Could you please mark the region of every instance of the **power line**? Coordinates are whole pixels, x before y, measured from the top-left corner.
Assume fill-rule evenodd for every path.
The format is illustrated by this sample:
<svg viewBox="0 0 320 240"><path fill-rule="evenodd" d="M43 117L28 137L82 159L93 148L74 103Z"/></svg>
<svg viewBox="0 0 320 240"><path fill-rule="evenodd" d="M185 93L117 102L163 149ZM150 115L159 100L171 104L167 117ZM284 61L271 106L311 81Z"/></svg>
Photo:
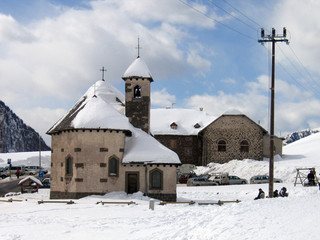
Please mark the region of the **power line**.
<svg viewBox="0 0 320 240"><path fill-rule="evenodd" d="M201 11L198 9L194 7L186 2L182 0L179 0L180 2L197 12L217 23L218 23L223 26L229 29L230 30L235 32L249 39L256 41L256 39L237 30L225 24L218 20L211 17L202 11Z"/></svg>
<svg viewBox="0 0 320 240"><path fill-rule="evenodd" d="M209 2L213 5L220 9L232 17L236 19L240 22L247 26L255 31L257 31L257 29L255 28L243 21L239 18L230 13L223 8L214 3L210 0L206 0Z"/></svg>
<svg viewBox="0 0 320 240"><path fill-rule="evenodd" d="M284 66L282 66L279 62L279 65L281 65L283 70L299 85L304 89L308 91L311 91L320 97L319 87L317 85L311 76L310 75L310 79L313 81L308 81L308 79L306 79L307 83L306 84L310 85L309 88L307 88L302 84L300 84L298 80L297 80L286 70ZM280 46L278 46L279 49L283 55L284 56L286 57L287 61L291 64L292 68L296 70L300 75L303 79L305 75L299 70L291 60L284 52ZM301 64L303 67L302 63Z"/></svg>
<svg viewBox="0 0 320 240"><path fill-rule="evenodd" d="M261 28L263 28L261 25L254 20L249 17L241 11L225 0L223 0L225 3L238 12L243 16L249 20L253 23L255 24Z"/></svg>

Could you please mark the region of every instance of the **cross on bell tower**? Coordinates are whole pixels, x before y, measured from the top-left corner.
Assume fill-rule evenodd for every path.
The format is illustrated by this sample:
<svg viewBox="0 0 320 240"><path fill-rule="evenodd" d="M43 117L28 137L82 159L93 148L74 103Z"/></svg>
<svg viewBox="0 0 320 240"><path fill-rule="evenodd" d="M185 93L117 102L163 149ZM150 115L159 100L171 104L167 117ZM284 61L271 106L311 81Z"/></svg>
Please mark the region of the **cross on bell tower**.
<svg viewBox="0 0 320 240"><path fill-rule="evenodd" d="M138 54L137 58L140 58L140 49L141 49L140 45L139 36L138 37L138 46L136 48L138 52Z"/></svg>

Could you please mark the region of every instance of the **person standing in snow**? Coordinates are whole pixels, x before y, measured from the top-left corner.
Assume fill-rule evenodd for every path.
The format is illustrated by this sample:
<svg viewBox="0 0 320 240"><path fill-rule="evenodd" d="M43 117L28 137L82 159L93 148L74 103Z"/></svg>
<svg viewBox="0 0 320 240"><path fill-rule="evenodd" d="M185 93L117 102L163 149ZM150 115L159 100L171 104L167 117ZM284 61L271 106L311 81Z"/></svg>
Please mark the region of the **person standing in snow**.
<svg viewBox="0 0 320 240"><path fill-rule="evenodd" d="M19 176L20 172L19 169L17 169L16 174L16 175L19 180Z"/></svg>
<svg viewBox="0 0 320 240"><path fill-rule="evenodd" d="M273 197L279 197L278 189L277 191L276 189L273 193Z"/></svg>
<svg viewBox="0 0 320 240"><path fill-rule="evenodd" d="M315 177L313 171L311 170L309 174L307 176L309 184L309 186L315 186L315 178L314 180Z"/></svg>
<svg viewBox="0 0 320 240"><path fill-rule="evenodd" d="M258 195L254 200L262 199L265 198L265 194L263 190L260 188L259 191Z"/></svg>

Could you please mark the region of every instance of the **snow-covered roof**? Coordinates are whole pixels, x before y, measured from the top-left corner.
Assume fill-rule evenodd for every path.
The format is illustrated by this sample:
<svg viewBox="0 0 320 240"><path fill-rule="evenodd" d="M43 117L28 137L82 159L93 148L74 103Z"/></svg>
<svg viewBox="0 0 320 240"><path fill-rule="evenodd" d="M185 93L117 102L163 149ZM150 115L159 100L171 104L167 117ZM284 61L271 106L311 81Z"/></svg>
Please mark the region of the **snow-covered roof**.
<svg viewBox="0 0 320 240"><path fill-rule="evenodd" d="M126 137L125 148L124 152L123 163L136 163L138 162L160 164L179 164L181 163L177 154L164 146L151 136L143 131L134 127L130 124L129 120L123 113L116 110L119 106L117 98L122 99L120 94L103 81L98 81L95 85L90 88L86 93L64 117L48 131L49 134L70 129L107 129L124 130L133 133Z"/></svg>
<svg viewBox="0 0 320 240"><path fill-rule="evenodd" d="M124 97L122 93L106 82L101 80L93 84L68 113L63 117L53 126L49 129L47 133L50 134L64 130L79 128L95 129L98 128L110 129L129 130L128 119L123 115L124 111Z"/></svg>
<svg viewBox="0 0 320 240"><path fill-rule="evenodd" d="M123 75L122 79L133 77L140 78L138 77L145 78L149 78L152 82L153 80L150 72L145 62L139 57L137 58L136 58L128 68Z"/></svg>
<svg viewBox="0 0 320 240"><path fill-rule="evenodd" d="M245 115L243 113L236 109L230 109L228 110L221 115Z"/></svg>
<svg viewBox="0 0 320 240"><path fill-rule="evenodd" d="M43 185L40 180L33 176L29 176L25 178L24 178L21 180L20 181L18 184L19 185L30 179L31 180L34 182L36 182L38 185L43 186Z"/></svg>
<svg viewBox="0 0 320 240"><path fill-rule="evenodd" d="M150 130L153 135L197 135L199 131L200 131L217 118L212 116L203 111L191 109L151 109L150 126ZM176 123L177 127L175 128L170 125L174 126Z"/></svg>
<svg viewBox="0 0 320 240"><path fill-rule="evenodd" d="M127 117L120 113L114 108L103 100L100 96L94 96L89 99L86 104L82 106L75 117L71 122L71 126L76 129L99 129L97 128L106 129L110 129L129 130L129 121Z"/></svg>
<svg viewBox="0 0 320 240"><path fill-rule="evenodd" d="M106 102L111 105L118 111L124 113L125 111L124 105L125 101L125 96L117 89L107 82L105 81L99 80L89 88L82 98L86 96L89 97L95 96L93 95L99 96Z"/></svg>
<svg viewBox="0 0 320 240"><path fill-rule="evenodd" d="M181 164L180 160L177 154L171 150L167 148L161 144L154 138L142 130L137 128L131 127L132 136L126 137L125 148L122 164L126 164L133 163L158 164Z"/></svg>

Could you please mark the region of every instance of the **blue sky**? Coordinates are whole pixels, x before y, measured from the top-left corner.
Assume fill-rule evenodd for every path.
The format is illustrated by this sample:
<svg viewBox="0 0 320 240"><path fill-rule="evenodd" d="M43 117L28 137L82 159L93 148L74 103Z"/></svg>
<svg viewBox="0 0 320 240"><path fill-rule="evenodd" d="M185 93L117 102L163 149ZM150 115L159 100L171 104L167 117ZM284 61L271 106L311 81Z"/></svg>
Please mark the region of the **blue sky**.
<svg viewBox="0 0 320 240"><path fill-rule="evenodd" d="M277 44L276 53L276 120L275 131L277 135L284 135L292 131L320 127L320 96L318 60L320 56L320 23L318 15L320 4L315 1L283 0L245 0L241 1L231 0L165 0L161 1L151 0L134 1L130 0L71 1L45 0L0 0L0 98L29 125L34 128L50 143L49 137L44 134L84 93L93 83L101 78L100 68L104 66L107 70L105 79L124 93L124 84L121 76L137 55L137 39L139 35L141 47L140 54L147 64L155 80L152 84L152 108L161 108L172 105L176 108L202 108L213 116L218 116L231 109L238 109L268 130L269 124L270 47L267 43L263 46L257 42L261 27L265 27L267 35L273 26L280 35L284 26L288 29L289 47L284 43Z"/></svg>

